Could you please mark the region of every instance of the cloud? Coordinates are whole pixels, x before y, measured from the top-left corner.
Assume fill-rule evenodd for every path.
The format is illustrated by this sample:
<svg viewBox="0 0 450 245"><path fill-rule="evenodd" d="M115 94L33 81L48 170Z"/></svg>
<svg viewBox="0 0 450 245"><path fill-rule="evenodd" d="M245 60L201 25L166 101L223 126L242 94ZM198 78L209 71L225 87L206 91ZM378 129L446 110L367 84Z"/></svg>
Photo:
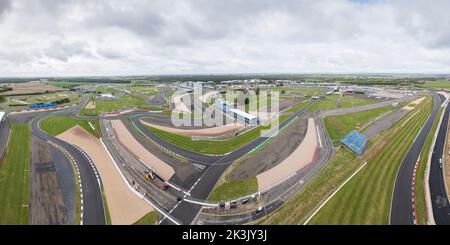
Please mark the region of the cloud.
<svg viewBox="0 0 450 245"><path fill-rule="evenodd" d="M450 2L443 0L434 0L432 4L419 0L384 1L380 0L322 0L318 1L298 0L271 1L267 0L189 0L172 2L160 0L147 1L143 0L37 0L33 1L21 0L9 1L1 0L0 5L0 76L41 75L107 75L258 72L270 73L287 72L301 73L320 72L448 72L450 65L450 16L446 12L450 7Z"/></svg>
<svg viewBox="0 0 450 245"><path fill-rule="evenodd" d="M7 11L11 8L11 0L4 0L0 1L0 17Z"/></svg>

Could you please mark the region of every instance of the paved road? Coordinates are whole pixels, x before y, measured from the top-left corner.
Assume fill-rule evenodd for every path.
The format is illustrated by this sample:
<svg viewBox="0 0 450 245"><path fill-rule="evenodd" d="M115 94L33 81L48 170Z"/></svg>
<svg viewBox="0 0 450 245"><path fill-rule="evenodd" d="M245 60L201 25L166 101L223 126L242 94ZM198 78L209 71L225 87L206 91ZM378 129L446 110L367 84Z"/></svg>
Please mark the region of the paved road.
<svg viewBox="0 0 450 245"><path fill-rule="evenodd" d="M97 225L106 224L106 222L102 198L102 193L94 171L88 159L77 149L74 146L47 134L40 129L38 125L40 120L47 115L46 112L45 114L41 114L35 118L31 125L31 132L42 140L50 141L62 147L72 155L77 163L79 168L82 186L83 198L83 224L88 225Z"/></svg>
<svg viewBox="0 0 450 245"><path fill-rule="evenodd" d="M433 212L434 219L437 225L450 225L450 206L445 187L443 169L439 160L443 156L445 147L446 139L446 135L448 124L449 115L450 109L448 105L444 113L443 118L436 141L431 160L430 172L430 176L429 180L430 190Z"/></svg>
<svg viewBox="0 0 450 245"><path fill-rule="evenodd" d="M248 144L236 150L231 153L220 158L216 161L210 164L197 183L192 186L190 190L191 198L201 200L203 201L207 199L212 190L222 174L230 164L246 154L268 139L264 137L260 137ZM184 224L190 224L194 219L201 208L201 206L190 203L183 200L179 204L171 213L174 216ZM297 117L304 113L304 111L316 101L312 101L299 111L295 113L288 119L280 124L280 128L284 127ZM165 221L161 224L170 224L169 222Z"/></svg>
<svg viewBox="0 0 450 245"><path fill-rule="evenodd" d="M149 100L149 106L160 106L166 104L167 102L165 98L168 88L167 86L163 86L160 91L154 96L150 99Z"/></svg>
<svg viewBox="0 0 450 245"><path fill-rule="evenodd" d="M405 156L401 164L397 174L391 206L390 220L390 224L397 225L404 225L413 224L413 215L412 192L411 190L412 186L413 174L416 162L420 154L424 144L438 113L440 106L443 101L442 98L438 98L434 92L432 97L435 101L431 114L408 152Z"/></svg>

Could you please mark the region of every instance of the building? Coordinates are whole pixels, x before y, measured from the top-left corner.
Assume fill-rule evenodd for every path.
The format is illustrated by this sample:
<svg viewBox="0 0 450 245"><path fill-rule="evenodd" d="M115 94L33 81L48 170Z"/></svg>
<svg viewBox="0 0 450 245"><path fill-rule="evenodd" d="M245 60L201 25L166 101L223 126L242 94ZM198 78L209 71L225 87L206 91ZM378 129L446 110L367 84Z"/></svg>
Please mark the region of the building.
<svg viewBox="0 0 450 245"><path fill-rule="evenodd" d="M239 120L245 123L245 124L252 125L257 125L257 117L255 116L240 110L236 109L230 109L230 112L232 112L234 116L234 118Z"/></svg>
<svg viewBox="0 0 450 245"><path fill-rule="evenodd" d="M103 100L114 100L115 98L115 96L111 94L107 93L103 93L105 94L100 94L98 97Z"/></svg>
<svg viewBox="0 0 450 245"><path fill-rule="evenodd" d="M354 130L343 137L340 141L341 143L355 153L359 155L362 155L366 147L367 140L366 136L359 133L355 130Z"/></svg>
<svg viewBox="0 0 450 245"><path fill-rule="evenodd" d="M256 116L250 114L240 110L234 108L227 103L220 100L217 100L215 104L217 108L218 108L223 111L223 112L232 114L234 118L249 125L257 125L258 121Z"/></svg>

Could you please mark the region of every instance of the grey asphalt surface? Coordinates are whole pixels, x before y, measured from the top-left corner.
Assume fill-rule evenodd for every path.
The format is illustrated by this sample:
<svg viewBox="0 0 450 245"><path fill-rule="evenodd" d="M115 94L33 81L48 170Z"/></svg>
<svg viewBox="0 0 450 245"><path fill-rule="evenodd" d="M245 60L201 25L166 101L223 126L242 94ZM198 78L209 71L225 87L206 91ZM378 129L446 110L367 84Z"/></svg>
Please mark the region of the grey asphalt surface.
<svg viewBox="0 0 450 245"><path fill-rule="evenodd" d="M149 106L160 106L167 103L165 98L167 91L168 88L165 86L163 87L162 87L160 91L154 96L150 99L149 100Z"/></svg>
<svg viewBox="0 0 450 245"><path fill-rule="evenodd" d="M104 210L102 196L102 192L98 183L97 178L91 165L88 158L84 156L81 152L72 145L47 134L40 129L38 125L40 120L49 114L44 113L35 118L31 125L31 132L40 139L53 142L68 151L75 159L79 168L82 186L83 196L83 225L101 225L106 224L106 220Z"/></svg>
<svg viewBox="0 0 450 245"><path fill-rule="evenodd" d="M9 132L10 128L9 122L5 120L6 121L1 122L0 125L0 158L6 152L6 148L9 136Z"/></svg>
<svg viewBox="0 0 450 245"><path fill-rule="evenodd" d="M231 163L243 156L264 142L268 138L261 137L236 150L229 154L219 158L217 161L213 162L209 165L201 178L190 188L191 199L195 199L203 201L207 199L212 190L222 174ZM184 224L191 224L194 219L200 210L202 206L183 201L170 213ZM305 112L304 111L315 101L312 101L299 111L293 114L286 120L279 125L280 129ZM160 224L171 224L166 219Z"/></svg>
<svg viewBox="0 0 450 245"><path fill-rule="evenodd" d="M412 193L411 189L412 189L413 174L416 162L420 154L427 137L436 118L443 99L438 97L434 92L433 94L433 98L435 102L430 116L423 127L410 149L404 158L397 173L391 206L390 220L390 224L395 225L408 225L413 224L413 219L414 211L413 213Z"/></svg>
<svg viewBox="0 0 450 245"><path fill-rule="evenodd" d="M446 192L444 178L443 169L440 164L439 159L443 156L446 143L446 135L448 124L450 109L448 105L444 113L443 118L435 144L431 160L429 183L430 189L431 199L434 219L437 225L450 225L450 207L448 197Z"/></svg>

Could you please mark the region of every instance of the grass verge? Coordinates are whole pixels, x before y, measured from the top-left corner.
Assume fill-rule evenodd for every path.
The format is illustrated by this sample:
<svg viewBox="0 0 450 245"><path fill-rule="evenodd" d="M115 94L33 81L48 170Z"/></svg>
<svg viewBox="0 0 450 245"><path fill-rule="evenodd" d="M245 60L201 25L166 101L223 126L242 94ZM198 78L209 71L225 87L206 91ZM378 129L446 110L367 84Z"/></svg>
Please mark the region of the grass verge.
<svg viewBox="0 0 450 245"><path fill-rule="evenodd" d="M133 224L134 225L155 225L158 219L158 213L155 211L151 211L145 215Z"/></svg>
<svg viewBox="0 0 450 245"><path fill-rule="evenodd" d="M334 116L331 116L324 118L325 125L330 136L331 140L338 140L342 138L346 134L353 130L357 130L363 126L367 123L372 119L385 113L391 110L392 108L391 106L383 107L364 111L346 114Z"/></svg>
<svg viewBox="0 0 450 245"><path fill-rule="evenodd" d="M353 173L371 156L377 152L387 139L395 130L395 129L409 118L416 111L413 110L393 127L369 140L367 148L363 156L358 157L352 153L346 148L341 147L333 156L329 163L297 193L275 212L259 221L258 224L302 224L326 198L330 195ZM339 208L332 211L341 214L343 213L352 215L352 209L359 200L364 200L356 192L355 195L351 196L351 200L342 201L344 206ZM371 183L378 185L385 184L384 180L378 180L375 183L373 179ZM369 164L376 168L381 166L374 164L370 160ZM378 201L371 203L371 208L377 205ZM409 120L409 126L417 120ZM329 218L336 217L332 213ZM381 165L389 165L389 162L387 162ZM367 165L360 173L368 168ZM396 138L401 138L401 135L397 135ZM392 185L388 187L392 190ZM354 180L353 178L347 185ZM382 154L379 151L377 155ZM332 223L328 221L324 223ZM403 127L406 129L410 127Z"/></svg>
<svg viewBox="0 0 450 245"><path fill-rule="evenodd" d="M226 200L230 200L248 195L254 193L258 191L258 185L256 176L243 180L226 182L220 185L215 187L211 193L208 199L210 201L217 202Z"/></svg>
<svg viewBox="0 0 450 245"><path fill-rule="evenodd" d="M60 134L77 125L81 126L83 128L96 137L98 137L97 133L90 127L88 122L90 121L96 129L96 131L99 130L99 124L98 120L91 120L75 119L69 116L50 116L43 119L40 123L40 128L45 132L50 135L55 136Z"/></svg>
<svg viewBox="0 0 450 245"><path fill-rule="evenodd" d="M429 155L429 153L435 133L437 129L439 123L439 119L440 119L443 112L443 108L440 108L437 118L434 123L427 138L423 148L421 152L418 169L417 168L415 191L416 203L417 223L423 225L427 224L427 219L425 198L424 189L425 188L424 183L424 179L425 171Z"/></svg>
<svg viewBox="0 0 450 245"><path fill-rule="evenodd" d="M29 210L28 206L29 200L29 171L30 151L29 147L30 137L30 132L27 124L11 124L11 136L4 160L0 165L0 224L28 224L28 214Z"/></svg>
<svg viewBox="0 0 450 245"><path fill-rule="evenodd" d="M313 224L389 224L390 212L393 188L395 181L398 169L404 157L409 150L415 138L428 117L432 109L432 100L427 98L427 102L418 107L419 112L403 127L398 128L399 130L391 140L369 161L367 165L344 186L313 218L310 223Z"/></svg>
<svg viewBox="0 0 450 245"><path fill-rule="evenodd" d="M230 152L243 146L249 143L253 140L261 136L261 130L270 128L270 126L261 126L257 127L239 135L228 139L220 140L193 140L191 137L177 134L154 128L147 125L143 125L148 129L154 133L159 137L168 142L190 151L208 154L224 154ZM287 115L281 115L279 119L279 123L284 121L290 117Z"/></svg>

